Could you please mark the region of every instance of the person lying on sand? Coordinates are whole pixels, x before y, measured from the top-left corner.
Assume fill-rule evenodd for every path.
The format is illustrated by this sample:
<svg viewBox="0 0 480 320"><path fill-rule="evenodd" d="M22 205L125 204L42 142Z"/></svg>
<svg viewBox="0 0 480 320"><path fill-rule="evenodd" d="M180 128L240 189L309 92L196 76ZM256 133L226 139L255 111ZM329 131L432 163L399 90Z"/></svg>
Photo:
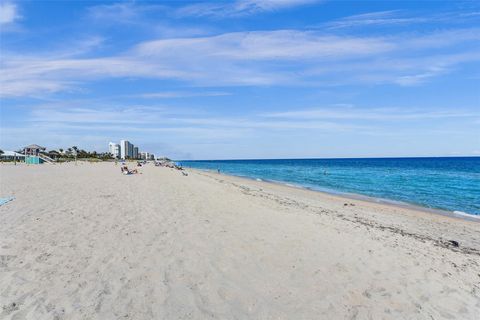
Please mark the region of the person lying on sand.
<svg viewBox="0 0 480 320"><path fill-rule="evenodd" d="M121 168L121 172L126 175L131 174L137 174L139 173L137 169L131 170L129 170L127 166L122 166Z"/></svg>

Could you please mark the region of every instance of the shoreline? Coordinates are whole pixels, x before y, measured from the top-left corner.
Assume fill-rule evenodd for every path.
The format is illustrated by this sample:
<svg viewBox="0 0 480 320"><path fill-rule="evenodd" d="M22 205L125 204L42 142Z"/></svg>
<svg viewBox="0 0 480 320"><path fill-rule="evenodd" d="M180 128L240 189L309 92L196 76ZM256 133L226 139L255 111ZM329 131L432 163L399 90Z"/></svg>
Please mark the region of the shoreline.
<svg viewBox="0 0 480 320"><path fill-rule="evenodd" d="M183 167L186 169L201 172L205 172L216 175L233 177L250 181L260 182L313 192L335 197L346 200L356 200L376 204L412 210L430 214L480 223L480 215L471 214L466 212L458 211L451 211L443 209L426 207L419 204L410 203L394 200L369 196L360 194L337 191L317 190L317 189L288 182L264 179L250 177L225 173L218 173L214 170L206 169L201 169L189 167Z"/></svg>

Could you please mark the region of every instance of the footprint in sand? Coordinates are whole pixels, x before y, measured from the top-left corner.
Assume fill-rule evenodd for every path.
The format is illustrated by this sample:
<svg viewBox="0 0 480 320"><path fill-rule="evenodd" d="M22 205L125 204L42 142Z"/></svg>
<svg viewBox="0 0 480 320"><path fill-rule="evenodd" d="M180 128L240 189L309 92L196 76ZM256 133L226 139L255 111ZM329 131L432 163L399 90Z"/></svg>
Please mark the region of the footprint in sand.
<svg viewBox="0 0 480 320"><path fill-rule="evenodd" d="M16 259L17 256L15 255L0 255L0 268L7 268L12 261Z"/></svg>
<svg viewBox="0 0 480 320"><path fill-rule="evenodd" d="M38 262L44 262L48 260L48 258L52 255L49 253L43 253L39 255L35 260Z"/></svg>

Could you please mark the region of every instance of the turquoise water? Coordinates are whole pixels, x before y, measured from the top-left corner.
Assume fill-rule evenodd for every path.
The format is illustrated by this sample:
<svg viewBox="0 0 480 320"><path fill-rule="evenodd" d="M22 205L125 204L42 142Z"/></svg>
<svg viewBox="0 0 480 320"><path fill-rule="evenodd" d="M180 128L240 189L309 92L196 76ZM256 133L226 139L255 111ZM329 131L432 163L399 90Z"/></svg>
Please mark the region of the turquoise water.
<svg viewBox="0 0 480 320"><path fill-rule="evenodd" d="M201 169L214 170L220 169L222 173L258 179L288 183L320 191L339 193L351 193L423 206L430 208L452 211L459 211L474 215L480 215L480 157L446 157L444 158L380 158L358 159L292 159L262 160L219 160L197 161L179 161L183 166Z"/></svg>

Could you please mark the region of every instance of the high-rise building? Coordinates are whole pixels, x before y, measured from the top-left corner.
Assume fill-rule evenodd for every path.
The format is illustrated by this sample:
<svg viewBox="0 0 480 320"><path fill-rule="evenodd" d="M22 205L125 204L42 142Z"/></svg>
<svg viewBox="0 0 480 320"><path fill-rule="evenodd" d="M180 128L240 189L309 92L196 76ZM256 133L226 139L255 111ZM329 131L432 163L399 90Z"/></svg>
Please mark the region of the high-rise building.
<svg viewBox="0 0 480 320"><path fill-rule="evenodd" d="M118 159L119 157L120 159L120 145L112 142L110 142L109 145L109 153L112 154L113 157Z"/></svg>
<svg viewBox="0 0 480 320"><path fill-rule="evenodd" d="M134 145L130 143L129 144L128 154L130 158L133 158L133 155Z"/></svg>
<svg viewBox="0 0 480 320"><path fill-rule="evenodd" d="M139 157L139 148L137 147L133 147L133 157L134 159L138 159Z"/></svg>
<svg viewBox="0 0 480 320"><path fill-rule="evenodd" d="M134 146L129 141L125 140L121 140L120 143L120 155L121 159L129 159L133 158L133 150Z"/></svg>
<svg viewBox="0 0 480 320"><path fill-rule="evenodd" d="M152 158L153 154L151 154L148 152L141 152L140 155L141 159L148 160L152 160Z"/></svg>

